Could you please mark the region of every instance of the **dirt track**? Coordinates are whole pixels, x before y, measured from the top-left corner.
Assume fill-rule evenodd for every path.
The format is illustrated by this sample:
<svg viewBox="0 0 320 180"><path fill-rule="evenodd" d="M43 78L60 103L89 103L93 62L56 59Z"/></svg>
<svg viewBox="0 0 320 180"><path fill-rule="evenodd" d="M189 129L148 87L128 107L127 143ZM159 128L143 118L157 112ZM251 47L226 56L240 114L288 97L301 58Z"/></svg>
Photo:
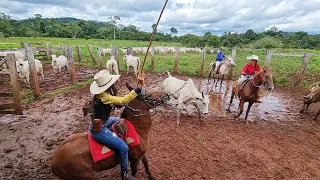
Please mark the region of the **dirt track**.
<svg viewBox="0 0 320 180"><path fill-rule="evenodd" d="M274 91L263 99L264 103L254 105L249 116L255 123L246 124L242 122L244 115L237 119L232 119L236 110L238 100L233 103L232 114L225 113L224 109L229 100L229 93L224 94L227 88L223 86L220 94L215 93L211 94L210 114L204 119L204 124L200 125L196 116L183 115L180 128L176 124L176 114L172 109L168 109L155 115L150 136L149 147L147 154L151 170L156 179L320 179L320 120L314 121L312 119L316 112L318 104L311 105L310 116L298 113L301 106L301 98L306 91L279 87L275 87ZM0 179L59 179L52 174L50 167L50 159L53 152L65 137L73 133L87 131L89 122L84 121L81 109L83 104L90 98L88 86L65 93L55 97L43 99L25 106L24 116L13 116L9 115L0 117L0 130L1 134L0 145ZM168 76L146 73L146 84L155 88ZM120 179L119 168L97 173L97 179ZM121 95L129 91L124 88L124 82L128 81L134 83L132 74L128 76L124 73L121 78ZM206 88L206 81L199 78L192 78L197 86ZM137 179L146 179L142 164L140 164ZM59 82L46 86L49 92L51 87L55 88ZM91 74L96 71L88 69L83 71ZM185 79L188 77L178 75L179 78ZM63 78L69 78L65 74ZM86 80L89 76L82 79Z"/></svg>

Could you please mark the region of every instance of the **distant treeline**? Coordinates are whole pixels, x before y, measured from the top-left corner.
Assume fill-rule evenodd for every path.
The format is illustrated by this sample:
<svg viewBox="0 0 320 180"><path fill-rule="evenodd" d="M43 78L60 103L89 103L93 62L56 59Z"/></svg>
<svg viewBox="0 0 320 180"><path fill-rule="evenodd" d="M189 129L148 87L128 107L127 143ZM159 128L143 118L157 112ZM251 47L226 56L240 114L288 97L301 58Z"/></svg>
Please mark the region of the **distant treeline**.
<svg viewBox="0 0 320 180"><path fill-rule="evenodd" d="M35 17L22 20L14 20L10 18L10 16L0 12L0 38L9 37L50 37L73 38L83 38L88 39L92 38L97 39L114 39L128 40L149 41L152 33L140 31L139 28L134 25L124 26L116 23L118 19L120 22L120 17L113 18L109 17L107 22L88 21L72 18L42 18L41 14L36 14ZM208 32L201 36L190 34L177 37L178 30L173 26L170 30L171 33L165 33L157 32L155 39L155 41L172 42L179 42L188 47L218 47L222 46L227 47L267 48L297 48L320 49L320 34L314 35L310 35L303 31L291 33L287 32L279 31L276 27L272 27L268 30L264 32L258 33L251 29L247 30L246 33L237 33L225 32L219 37ZM150 32L154 27L154 25L150 26Z"/></svg>

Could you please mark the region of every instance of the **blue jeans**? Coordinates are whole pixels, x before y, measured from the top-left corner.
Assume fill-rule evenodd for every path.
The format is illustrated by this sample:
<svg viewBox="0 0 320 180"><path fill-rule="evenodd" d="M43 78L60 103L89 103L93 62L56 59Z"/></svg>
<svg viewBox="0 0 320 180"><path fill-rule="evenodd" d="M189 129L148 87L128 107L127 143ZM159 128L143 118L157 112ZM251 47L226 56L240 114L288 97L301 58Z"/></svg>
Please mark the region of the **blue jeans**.
<svg viewBox="0 0 320 180"><path fill-rule="evenodd" d="M120 120L120 119L121 118L117 117L110 116L106 124L102 126L102 128L101 132L92 132L92 125L90 122L90 133L94 140L103 145L110 148L115 149L119 151L121 167L121 174L122 174L127 171L128 165L128 154L129 148L128 146L123 140L116 136L114 132L110 131L108 127L112 125L114 123Z"/></svg>

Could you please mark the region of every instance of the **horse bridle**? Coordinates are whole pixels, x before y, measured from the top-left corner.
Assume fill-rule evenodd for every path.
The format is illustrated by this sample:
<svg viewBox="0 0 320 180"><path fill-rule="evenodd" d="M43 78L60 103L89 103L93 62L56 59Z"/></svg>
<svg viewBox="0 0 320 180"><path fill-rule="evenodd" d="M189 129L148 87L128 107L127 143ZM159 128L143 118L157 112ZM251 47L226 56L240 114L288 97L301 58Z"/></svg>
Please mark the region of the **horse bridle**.
<svg viewBox="0 0 320 180"><path fill-rule="evenodd" d="M154 109L155 107L165 103L170 99L169 95L165 93L162 94L164 95L160 98L154 98L147 96L139 96L136 98L140 101L144 102L150 109ZM158 112L154 112L152 115L150 112L150 111L142 113L141 110L137 109L135 109L129 106L130 105L125 105L125 107L132 111L134 116L142 116L150 114L151 116L157 113ZM136 114L137 113L139 114Z"/></svg>
<svg viewBox="0 0 320 180"><path fill-rule="evenodd" d="M266 73L262 72L260 73L259 74L259 78L262 79L262 82L260 86L256 85L254 81L254 77L252 80L253 85L258 88L261 88L262 84L265 84L266 80L265 79L265 75L264 74ZM266 84L265 86L267 86Z"/></svg>

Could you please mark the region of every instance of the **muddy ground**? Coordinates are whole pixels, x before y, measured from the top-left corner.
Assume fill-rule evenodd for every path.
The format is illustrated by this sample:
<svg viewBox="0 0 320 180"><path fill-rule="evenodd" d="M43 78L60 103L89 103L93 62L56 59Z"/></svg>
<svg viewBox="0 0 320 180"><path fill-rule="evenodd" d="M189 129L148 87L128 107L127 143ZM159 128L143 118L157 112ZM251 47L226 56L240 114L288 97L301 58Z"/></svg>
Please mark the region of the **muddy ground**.
<svg viewBox="0 0 320 180"><path fill-rule="evenodd" d="M254 105L249 115L249 120L254 122L247 124L243 123L244 115L235 120L233 116L237 110L238 99L234 101L231 114L224 111L230 99L230 86L233 82L227 82L220 88L214 89L210 97L210 112L204 119L204 124L200 124L196 114L182 115L181 126L176 126L176 114L173 108L160 108L158 113L153 116L153 123L149 141L149 147L147 154L151 170L156 179L320 179L320 119L313 121L313 117L318 110L319 104L312 104L309 115L298 113L301 106L301 99L307 90L296 90L276 86L273 92L263 97L263 103ZM87 131L89 123L82 116L82 106L90 97L88 85L79 89L70 91L50 98L42 99L24 106L24 116L6 115L0 117L0 179L59 179L52 174L50 167L50 159L56 147L70 134ZM146 73L146 83L149 89L156 89L167 76L166 74ZM60 80L49 74L45 77L56 81L39 86L48 91L64 86L63 82L69 79L66 73ZM119 166L113 169L97 173L96 179L120 179ZM121 95L129 91L123 85L127 81L134 85L134 74L122 74L121 81L117 85ZM97 70L90 68L83 68L78 76L83 81L91 77ZM202 90L206 90L206 80L193 76L194 83ZM139 167L138 179L147 179L141 163ZM187 76L177 75L180 79L187 79Z"/></svg>

